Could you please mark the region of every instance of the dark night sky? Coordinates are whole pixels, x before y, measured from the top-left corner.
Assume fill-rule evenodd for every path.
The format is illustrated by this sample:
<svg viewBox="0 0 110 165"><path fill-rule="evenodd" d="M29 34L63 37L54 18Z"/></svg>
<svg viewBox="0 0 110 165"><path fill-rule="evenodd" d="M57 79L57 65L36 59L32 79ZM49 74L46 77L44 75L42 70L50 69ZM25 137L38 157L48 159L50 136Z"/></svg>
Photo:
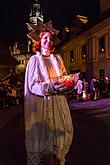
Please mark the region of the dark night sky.
<svg viewBox="0 0 110 165"><path fill-rule="evenodd" d="M43 10L44 20L47 21L52 20L54 27L60 29L65 26L72 25L75 12L80 13L84 15L88 15L90 19L91 19L97 16L100 10L99 4L99 0L39 0L40 3ZM8 41L9 42L15 40L16 37L20 39L24 38L25 33L25 27L26 29L25 23L28 20L29 8L32 4L34 0L0 0L0 39L1 39L7 42Z"/></svg>

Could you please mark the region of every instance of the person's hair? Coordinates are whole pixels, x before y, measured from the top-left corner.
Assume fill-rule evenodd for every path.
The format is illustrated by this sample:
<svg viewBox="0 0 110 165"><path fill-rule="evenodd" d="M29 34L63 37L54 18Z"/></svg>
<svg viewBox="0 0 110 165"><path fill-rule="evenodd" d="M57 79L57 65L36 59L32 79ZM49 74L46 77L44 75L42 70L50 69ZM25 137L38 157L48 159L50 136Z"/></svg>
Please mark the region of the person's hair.
<svg viewBox="0 0 110 165"><path fill-rule="evenodd" d="M43 35L47 32L49 32L51 35L51 39L52 37L53 44L51 48L51 50L52 54L55 50L54 41L53 37L54 39L54 37L51 33L50 31L46 30L43 31L39 33L38 41L35 41L34 39L33 44L33 52L35 53L37 51L41 51L41 39Z"/></svg>

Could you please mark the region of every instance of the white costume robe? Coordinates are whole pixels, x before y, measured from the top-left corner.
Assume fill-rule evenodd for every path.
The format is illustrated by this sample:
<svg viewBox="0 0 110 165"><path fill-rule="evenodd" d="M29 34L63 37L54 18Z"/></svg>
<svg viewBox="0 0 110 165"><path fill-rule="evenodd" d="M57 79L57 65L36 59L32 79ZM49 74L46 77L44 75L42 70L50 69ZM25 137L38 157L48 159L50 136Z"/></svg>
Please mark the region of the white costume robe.
<svg viewBox="0 0 110 165"><path fill-rule="evenodd" d="M25 141L27 156L27 161L28 165L39 165L40 159L45 155L51 154L55 154L58 159L60 160L60 164L63 165L65 164L65 156L68 151L70 146L72 142L73 133L73 129L72 122L69 109L68 106L67 101L64 95L56 93L54 90L49 90L48 85L55 77L58 77L67 74L61 56L57 54L55 55L51 54L47 59L47 57L43 57L40 52L37 52L35 56L34 54L29 60L26 68L25 79L25 89L24 93L25 101L24 107L25 123Z"/></svg>

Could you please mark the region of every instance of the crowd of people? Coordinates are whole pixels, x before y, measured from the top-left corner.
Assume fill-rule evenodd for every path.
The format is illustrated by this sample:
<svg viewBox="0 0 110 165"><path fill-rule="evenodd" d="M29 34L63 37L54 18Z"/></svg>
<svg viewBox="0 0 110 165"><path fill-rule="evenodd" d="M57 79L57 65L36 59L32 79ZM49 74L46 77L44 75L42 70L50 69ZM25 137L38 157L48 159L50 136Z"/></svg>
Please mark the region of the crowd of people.
<svg viewBox="0 0 110 165"><path fill-rule="evenodd" d="M67 95L67 99L73 98L72 99L74 100L78 100L76 101L81 102L85 100L89 100L93 101L97 99L106 98L110 97L110 77L108 76L106 76L104 80L97 79L96 77L93 77L90 82L85 79L80 79L80 77L73 91L68 94ZM23 93L23 83L22 83L19 81L17 81L16 85L13 85L8 82L9 83L1 81L0 82L0 109L4 109L9 107L15 105L23 103L24 98Z"/></svg>
<svg viewBox="0 0 110 165"><path fill-rule="evenodd" d="M90 82L85 79L83 79L83 80L79 78L79 80L78 80L74 90L72 92L70 96L66 96L69 98L71 97L71 98L76 100L80 102L85 101L83 100L88 100L92 101L103 98L107 98L110 97L110 77L108 76L106 76L105 79L101 80L96 78L97 77L92 77L91 81Z"/></svg>
<svg viewBox="0 0 110 165"><path fill-rule="evenodd" d="M23 84L19 81L16 82L16 86L15 84L11 84L9 81L7 82L0 81L0 109L5 109L10 107L11 106L12 106L23 103Z"/></svg>
<svg viewBox="0 0 110 165"><path fill-rule="evenodd" d="M73 91L68 94L67 95L67 99L73 98L71 99L76 100L78 100L76 101L81 102L85 100L90 100L92 101L103 98L107 98L110 97L110 77L108 76L106 76L104 80L97 79L96 77L93 77L90 82L85 79L80 79L80 77ZM22 83L19 81L17 81L16 85L12 85L11 83L7 82L0 81L0 109L4 109L9 107L15 105L23 103L24 98L23 93L23 83Z"/></svg>

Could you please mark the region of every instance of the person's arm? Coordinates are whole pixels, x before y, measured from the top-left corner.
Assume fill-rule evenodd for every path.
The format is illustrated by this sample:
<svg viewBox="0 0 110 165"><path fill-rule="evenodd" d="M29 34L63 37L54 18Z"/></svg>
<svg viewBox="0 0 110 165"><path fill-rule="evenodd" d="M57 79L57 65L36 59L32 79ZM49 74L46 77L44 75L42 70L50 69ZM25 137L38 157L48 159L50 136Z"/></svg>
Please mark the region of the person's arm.
<svg viewBox="0 0 110 165"><path fill-rule="evenodd" d="M57 59L59 64L59 68L60 67L62 72L62 76L65 75L67 75L67 71L64 65L64 62L61 56L62 55L57 54Z"/></svg>
<svg viewBox="0 0 110 165"><path fill-rule="evenodd" d="M34 56L30 58L27 65L25 75L25 94L27 89L28 89L31 94L32 92L32 94L41 96L48 95L55 92L54 91L54 90L51 84L44 82L42 82L40 78L41 76L40 77L38 62L35 56Z"/></svg>

